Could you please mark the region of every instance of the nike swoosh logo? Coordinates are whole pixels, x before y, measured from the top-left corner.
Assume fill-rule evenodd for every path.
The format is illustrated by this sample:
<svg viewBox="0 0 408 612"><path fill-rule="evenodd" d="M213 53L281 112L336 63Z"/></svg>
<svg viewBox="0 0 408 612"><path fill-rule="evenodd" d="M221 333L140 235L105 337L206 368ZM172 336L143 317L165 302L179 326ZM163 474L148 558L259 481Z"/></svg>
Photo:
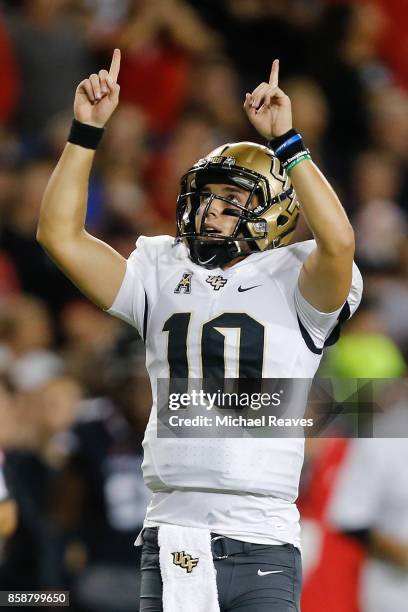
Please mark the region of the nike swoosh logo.
<svg viewBox="0 0 408 612"><path fill-rule="evenodd" d="M198 257L198 260L200 264L206 264L211 262L215 257L215 255L214 255L207 260L204 260L206 261L200 259L200 257Z"/></svg>
<svg viewBox="0 0 408 612"><path fill-rule="evenodd" d="M254 286L245 288L242 288L240 285L238 288L238 292L244 292L252 289L258 287L259 287L262 285L258 285Z"/></svg>
<svg viewBox="0 0 408 612"><path fill-rule="evenodd" d="M282 573L284 571L282 570L268 571L264 572L259 569L258 570L258 575L260 576L264 576L270 574Z"/></svg>

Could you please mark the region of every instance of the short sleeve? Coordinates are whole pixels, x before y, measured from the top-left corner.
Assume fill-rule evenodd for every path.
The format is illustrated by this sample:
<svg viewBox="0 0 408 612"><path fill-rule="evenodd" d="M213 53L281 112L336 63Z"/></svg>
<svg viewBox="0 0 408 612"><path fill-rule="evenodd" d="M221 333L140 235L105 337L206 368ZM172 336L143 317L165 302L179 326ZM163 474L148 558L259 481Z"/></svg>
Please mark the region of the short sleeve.
<svg viewBox="0 0 408 612"><path fill-rule="evenodd" d="M314 307L303 297L297 283L294 296L296 310L301 328L302 333L306 335L305 339L312 349L314 348L316 352L321 352L324 346L330 345L337 341L340 334L341 324L352 316L357 309L361 300L363 288L363 282L361 274L356 264L353 263L352 283L350 291L346 301L341 307L330 313L321 312Z"/></svg>
<svg viewBox="0 0 408 612"><path fill-rule="evenodd" d="M328 518L335 527L344 531L353 531L363 529L369 529L377 523L381 512L381 508L384 491L385 465L384 456L384 440L378 439L362 438L351 441L345 461L339 473L330 502Z"/></svg>
<svg viewBox="0 0 408 612"><path fill-rule="evenodd" d="M127 261L126 270L125 275L118 293L112 305L106 312L128 323L136 328L144 340L144 323L147 297L145 285L143 277L147 271L145 259L142 250L137 249L132 252Z"/></svg>
<svg viewBox="0 0 408 612"><path fill-rule="evenodd" d="M136 243L136 248L128 258L125 275L118 293L111 307L105 311L123 320L136 328L144 341L145 341L149 314L154 306L158 297L159 275L165 275L167 267L171 265L176 254L173 250L174 238L166 235L160 235L151 237L140 236ZM177 257L183 257L179 249Z"/></svg>

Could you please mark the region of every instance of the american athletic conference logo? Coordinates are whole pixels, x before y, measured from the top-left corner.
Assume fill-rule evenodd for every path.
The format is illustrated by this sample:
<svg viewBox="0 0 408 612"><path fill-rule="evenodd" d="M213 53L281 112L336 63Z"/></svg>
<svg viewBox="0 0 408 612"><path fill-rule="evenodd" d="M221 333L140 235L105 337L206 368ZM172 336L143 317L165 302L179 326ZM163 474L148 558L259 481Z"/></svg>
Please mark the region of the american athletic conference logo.
<svg viewBox="0 0 408 612"><path fill-rule="evenodd" d="M183 273L182 277L178 284L177 285L174 290L174 293L186 293L190 294L191 292L191 283L192 273Z"/></svg>
<svg viewBox="0 0 408 612"><path fill-rule="evenodd" d="M194 558L189 554L184 551L179 552L172 552L173 558L173 564L182 568L186 570L187 573L191 573L194 568L198 565L199 558Z"/></svg>

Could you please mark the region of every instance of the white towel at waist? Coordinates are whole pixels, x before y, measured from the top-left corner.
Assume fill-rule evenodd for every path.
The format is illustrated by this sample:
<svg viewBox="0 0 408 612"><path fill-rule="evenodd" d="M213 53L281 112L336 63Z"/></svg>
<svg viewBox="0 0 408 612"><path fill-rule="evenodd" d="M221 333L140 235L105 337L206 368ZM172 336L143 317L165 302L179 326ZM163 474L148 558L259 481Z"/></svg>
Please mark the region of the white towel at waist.
<svg viewBox="0 0 408 612"><path fill-rule="evenodd" d="M205 529L172 525L160 525L158 529L158 536L160 567L163 584L163 612L180 612L180 610L194 610L194 612L220 612L216 580L216 571L212 558L210 530Z"/></svg>

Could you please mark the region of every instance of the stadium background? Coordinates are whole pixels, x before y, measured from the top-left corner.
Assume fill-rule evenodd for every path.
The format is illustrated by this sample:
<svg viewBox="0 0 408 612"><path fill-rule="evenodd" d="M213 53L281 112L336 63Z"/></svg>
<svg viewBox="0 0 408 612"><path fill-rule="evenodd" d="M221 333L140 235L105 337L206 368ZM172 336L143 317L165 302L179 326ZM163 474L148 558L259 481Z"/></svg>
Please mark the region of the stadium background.
<svg viewBox="0 0 408 612"><path fill-rule="evenodd" d="M138 554L131 544L142 523L149 495L141 480L141 442L150 407L150 390L144 371L144 346L133 330L96 309L64 278L35 241L35 233L42 193L66 139L72 115L73 92L80 79L109 64L113 46L122 48L121 104L109 124L96 160L89 191L88 229L128 256L138 235L174 234L174 215L179 177L191 164L221 142L257 138L242 112L243 94L267 78L273 57L281 60L282 87L292 99L295 122L313 156L337 190L356 230L357 261L365 281L364 301L338 344L328 352L323 366L330 374L348 377L403 377L408 355L408 154L408 38L405 27L404 0L341 2L316 0L4 0L0 1L0 449L0 589L70 588L74 611L120 612L134 610L138 589ZM330 499L350 441L340 439L309 440L299 502L303 512L305 580L303 612L330 609L334 612L367 612L359 606L360 573L368 556L357 540L337 534L330 523ZM310 238L304 223L299 223L297 239Z"/></svg>

